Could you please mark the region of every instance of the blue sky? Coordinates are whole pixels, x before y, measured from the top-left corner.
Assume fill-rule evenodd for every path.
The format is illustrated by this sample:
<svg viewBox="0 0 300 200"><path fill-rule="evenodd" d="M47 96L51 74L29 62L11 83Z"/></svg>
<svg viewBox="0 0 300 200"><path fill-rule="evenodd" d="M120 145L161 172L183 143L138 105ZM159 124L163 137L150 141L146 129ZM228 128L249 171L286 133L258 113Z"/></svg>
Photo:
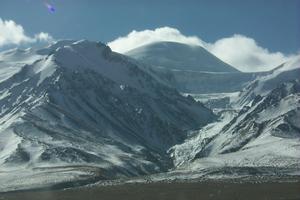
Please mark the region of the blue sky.
<svg viewBox="0 0 300 200"><path fill-rule="evenodd" d="M56 8L56 12L52 14L48 12L42 0L0 0L0 17L4 20L10 19L23 26L26 32L30 35L43 31L49 33L55 38L66 38L100 40L104 42L108 42L116 38L127 34L134 29L136 30L153 29L158 27L167 26L176 28L186 35L196 35L205 41L209 42L213 42L221 38L230 36L234 34L241 34L253 38L260 45L272 51L280 51L284 53L296 53L300 48L300 44L299 40L300 36L300 0L250 0L246 1L236 0L146 0L53 0L45 1L51 4Z"/></svg>
<svg viewBox="0 0 300 200"><path fill-rule="evenodd" d="M122 53L147 43L165 40L185 43L191 45L200 45L219 58L243 71L262 71L272 69L300 54L300 0L175 0L0 0L0 51L17 46L22 47L42 45L61 39L85 39L105 42L116 52ZM55 12L50 12L47 8L47 4L55 7Z"/></svg>

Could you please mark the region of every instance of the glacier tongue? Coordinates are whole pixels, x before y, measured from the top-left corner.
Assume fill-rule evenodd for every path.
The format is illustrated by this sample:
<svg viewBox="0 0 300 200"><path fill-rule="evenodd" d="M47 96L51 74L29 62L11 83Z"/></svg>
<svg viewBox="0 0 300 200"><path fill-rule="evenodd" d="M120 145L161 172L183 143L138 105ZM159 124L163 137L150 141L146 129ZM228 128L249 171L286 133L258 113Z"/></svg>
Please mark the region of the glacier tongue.
<svg viewBox="0 0 300 200"><path fill-rule="evenodd" d="M174 165L178 167L193 161L202 150L219 134L223 127L231 121L235 115L236 115L234 111L224 111L221 115L219 121L211 123L207 125L201 129L197 131L192 131L190 137L183 142L185 143L175 145L171 148L170 148L169 152L174 162Z"/></svg>

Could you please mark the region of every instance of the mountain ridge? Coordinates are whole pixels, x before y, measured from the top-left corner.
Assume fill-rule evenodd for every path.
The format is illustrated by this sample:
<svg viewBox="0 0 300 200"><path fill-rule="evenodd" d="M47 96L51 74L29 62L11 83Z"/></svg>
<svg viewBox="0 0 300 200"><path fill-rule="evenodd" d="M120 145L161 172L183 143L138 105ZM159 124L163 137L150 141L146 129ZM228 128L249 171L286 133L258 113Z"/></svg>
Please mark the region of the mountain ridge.
<svg viewBox="0 0 300 200"><path fill-rule="evenodd" d="M41 168L47 172L55 169L59 166L65 168L79 165L98 167L102 172L102 178L109 179L134 176L160 172L169 169L172 164L166 153L166 149L185 138L187 130L199 128L217 118L208 108L190 98L183 97L175 90L164 85L133 63L125 56L112 52L109 47L101 43L82 40L49 47L41 51L49 53L42 56L30 63L24 65L12 75L0 82L0 135L2 139L0 143L0 169L5 172L1 176L13 182L11 173L37 174L35 181L44 180L44 177L40 177L34 169ZM68 172L74 177L77 172ZM0 188L6 187L4 183L0 184ZM88 172L80 171L87 176ZM57 173L63 173L57 168Z"/></svg>

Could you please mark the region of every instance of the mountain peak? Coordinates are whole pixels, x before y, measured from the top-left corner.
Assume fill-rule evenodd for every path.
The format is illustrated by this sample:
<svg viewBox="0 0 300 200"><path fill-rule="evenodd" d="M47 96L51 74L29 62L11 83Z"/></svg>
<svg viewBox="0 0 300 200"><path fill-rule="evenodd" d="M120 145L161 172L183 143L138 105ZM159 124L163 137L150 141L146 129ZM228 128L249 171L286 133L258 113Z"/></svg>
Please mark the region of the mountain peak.
<svg viewBox="0 0 300 200"><path fill-rule="evenodd" d="M60 49L70 49L70 47L75 50L86 49L95 50L95 48L97 48L99 52L99 48L100 49L108 51L112 51L111 50L109 47L102 43L88 40L77 40L79 41L73 40L60 40L45 48L38 50L37 49L37 54L42 55L47 55L59 50Z"/></svg>
<svg viewBox="0 0 300 200"><path fill-rule="evenodd" d="M165 41L157 42L145 45L132 50L124 54L146 63L157 67L161 67L173 70L200 71L211 72L239 72L238 70L226 63L222 61L202 47L197 45L189 45L181 43Z"/></svg>

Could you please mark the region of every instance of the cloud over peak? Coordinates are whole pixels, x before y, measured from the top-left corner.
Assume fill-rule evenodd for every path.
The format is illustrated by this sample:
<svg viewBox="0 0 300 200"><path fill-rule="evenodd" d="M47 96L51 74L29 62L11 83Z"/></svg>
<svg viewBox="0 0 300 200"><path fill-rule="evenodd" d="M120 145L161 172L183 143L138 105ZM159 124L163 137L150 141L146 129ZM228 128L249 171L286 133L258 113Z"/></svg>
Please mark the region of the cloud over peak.
<svg viewBox="0 0 300 200"><path fill-rule="evenodd" d="M117 39L108 43L109 46L115 51L120 53L124 53L139 46L145 45L148 44L159 41L169 41L183 43L191 45L203 45L203 41L198 38L199 37L193 36L186 36L184 35L177 29L169 27L160 27L162 28L157 28L153 30L148 30L138 31L134 30L127 35L127 36L117 38Z"/></svg>
<svg viewBox="0 0 300 200"><path fill-rule="evenodd" d="M39 42L44 42L48 43L53 41L53 38L47 33L41 32L32 37L26 35L24 28L20 25L16 23L12 20L2 20L0 17L0 47L2 47L8 45L19 45L32 43Z"/></svg>
<svg viewBox="0 0 300 200"><path fill-rule="evenodd" d="M115 40L108 43L108 44L115 52L124 53L137 47L154 42L165 41L170 41L182 43L190 45L198 45L203 47L216 56L231 65L242 71L246 72L263 71L272 69L292 58L294 55L285 55L280 52L270 52L269 50L258 45L254 39L242 35L236 34L230 37L220 39L212 43L208 43L196 36L187 36L183 34L177 29L169 27L161 27L153 30L133 31L126 36L120 37Z"/></svg>

